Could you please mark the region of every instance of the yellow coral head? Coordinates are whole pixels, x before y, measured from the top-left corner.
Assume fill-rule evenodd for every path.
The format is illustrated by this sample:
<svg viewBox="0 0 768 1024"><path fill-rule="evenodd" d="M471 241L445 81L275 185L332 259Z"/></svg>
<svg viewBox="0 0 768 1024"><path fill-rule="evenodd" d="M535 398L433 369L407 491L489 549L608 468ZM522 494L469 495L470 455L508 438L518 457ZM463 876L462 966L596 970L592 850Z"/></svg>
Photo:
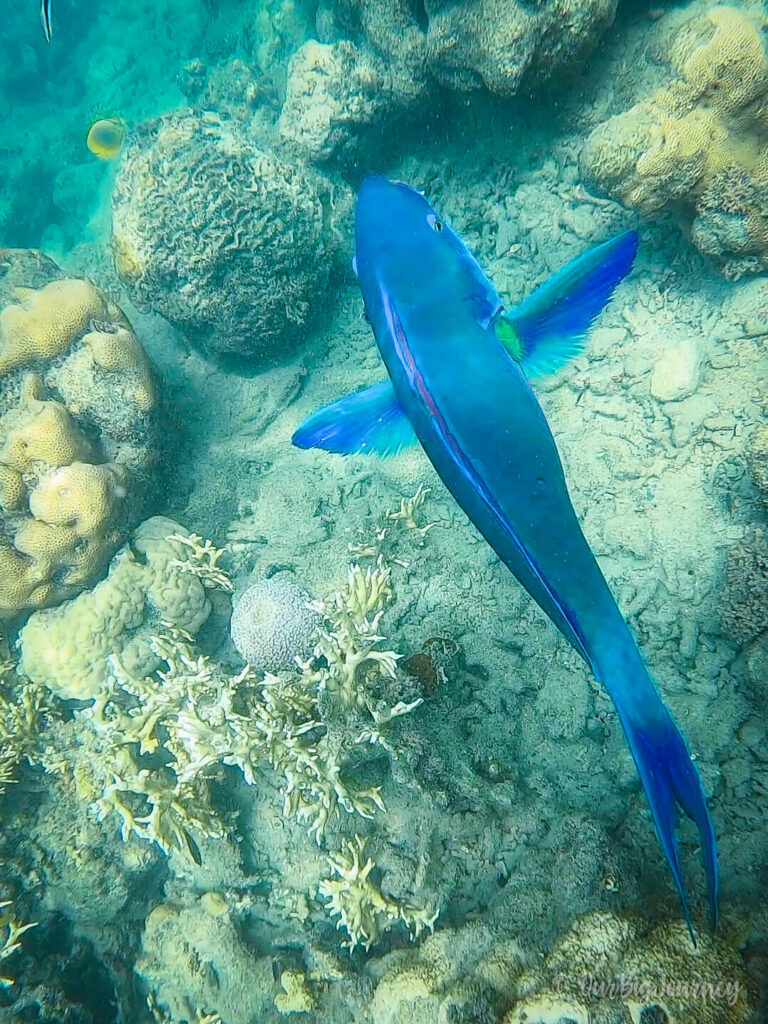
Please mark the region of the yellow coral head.
<svg viewBox="0 0 768 1024"><path fill-rule="evenodd" d="M126 127L124 122L117 118L103 118L94 121L89 130L87 137L86 144L90 152L102 160L113 160L117 158L122 150L126 134Z"/></svg>

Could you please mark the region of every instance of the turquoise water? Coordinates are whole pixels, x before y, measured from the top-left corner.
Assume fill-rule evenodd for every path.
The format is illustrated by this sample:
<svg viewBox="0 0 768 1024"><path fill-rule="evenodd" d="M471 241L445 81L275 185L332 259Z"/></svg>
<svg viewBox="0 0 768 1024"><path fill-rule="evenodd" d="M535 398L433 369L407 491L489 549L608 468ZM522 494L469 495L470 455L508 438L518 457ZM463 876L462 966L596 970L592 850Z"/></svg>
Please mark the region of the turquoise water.
<svg viewBox="0 0 768 1024"><path fill-rule="evenodd" d="M194 0L188 3L52 0L52 41L46 43L36 0L11 5L0 25L0 167L0 834L0 1020L66 1022L457 1024L757 1024L766 1019L766 698L768 682L766 398L768 318L768 59L765 4L567 2ZM373 172L412 185L473 253L509 310L591 246L634 230L640 247L582 345L556 345L574 326L573 287L548 295L567 309L549 343L563 365L530 383L553 434L579 524L663 698L680 726L705 790L719 845L720 927L710 929L698 828L682 815L679 856L698 944L694 947L615 708L593 673L481 536L491 534L436 450L431 428L408 406L420 442L391 457L297 448L292 435L317 408L385 378L370 319L398 386L364 266L376 246L354 219L363 180ZM429 386L440 372L414 340L434 333L459 367L435 407L461 433L455 404L486 372L482 344L502 354L480 312L467 329L480 351L463 358L466 277L452 273L397 211L386 251L406 254L385 280L392 294L418 278L430 312L403 331ZM507 516L543 564L566 541L566 523L545 534L494 466L528 466L541 450L542 421L478 402L475 470L504 490ZM569 610L582 624L597 600L593 575ZM93 153L88 132L101 119L116 151ZM531 321L517 318L511 359L533 339ZM632 699L610 678L620 711Z"/></svg>

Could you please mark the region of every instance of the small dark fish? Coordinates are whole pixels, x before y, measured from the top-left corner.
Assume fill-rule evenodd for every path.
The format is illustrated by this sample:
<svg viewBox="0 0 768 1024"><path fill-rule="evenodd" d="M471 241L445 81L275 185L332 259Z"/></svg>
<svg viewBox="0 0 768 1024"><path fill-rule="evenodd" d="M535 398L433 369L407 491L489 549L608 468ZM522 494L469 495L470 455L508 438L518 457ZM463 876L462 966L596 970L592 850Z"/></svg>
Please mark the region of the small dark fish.
<svg viewBox="0 0 768 1024"><path fill-rule="evenodd" d="M41 0L41 8L40 12L42 25L46 41L50 43L52 35L52 0Z"/></svg>

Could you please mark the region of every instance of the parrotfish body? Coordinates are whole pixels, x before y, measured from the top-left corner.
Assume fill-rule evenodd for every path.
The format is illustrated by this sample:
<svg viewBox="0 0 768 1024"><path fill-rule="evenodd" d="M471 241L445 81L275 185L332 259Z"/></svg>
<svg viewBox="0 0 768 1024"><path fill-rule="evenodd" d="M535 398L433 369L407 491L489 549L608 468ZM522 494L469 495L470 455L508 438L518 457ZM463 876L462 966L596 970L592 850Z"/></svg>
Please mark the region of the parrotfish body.
<svg viewBox="0 0 768 1024"><path fill-rule="evenodd" d="M614 702L643 785L660 840L693 935L688 903L680 868L676 832L679 806L694 820L700 833L712 916L716 921L718 888L716 841L701 782L679 731L653 683L637 647L582 532L569 497L559 456L546 419L528 379L554 370L583 348L590 326L634 261L638 237L631 231L591 249L566 266L515 309L505 313L497 293L457 234L439 218L424 196L407 186L374 176L363 183L357 202L355 266L367 314L390 379L320 409L301 425L292 439L299 447L318 447L344 454L362 451L388 455L417 439L451 493L500 558L589 665Z"/></svg>

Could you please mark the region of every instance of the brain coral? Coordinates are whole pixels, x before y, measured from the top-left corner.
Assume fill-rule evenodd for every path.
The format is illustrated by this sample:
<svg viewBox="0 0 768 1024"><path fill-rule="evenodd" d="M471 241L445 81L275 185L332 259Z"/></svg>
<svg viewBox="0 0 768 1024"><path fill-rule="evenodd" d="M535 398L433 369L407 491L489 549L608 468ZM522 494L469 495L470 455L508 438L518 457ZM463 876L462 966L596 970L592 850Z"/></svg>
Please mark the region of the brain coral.
<svg viewBox="0 0 768 1024"><path fill-rule="evenodd" d="M335 188L326 179L299 162L287 163L268 149L258 149L238 121L223 122L214 114L175 113L148 122L136 131L123 156L113 192L113 247L118 271L137 303L160 313L185 332L189 340L214 356L228 352L262 360L296 343L306 323L325 302L338 245L334 227Z"/></svg>
<svg viewBox="0 0 768 1024"><path fill-rule="evenodd" d="M583 172L595 188L647 214L674 208L692 217L692 241L701 251L715 258L729 278L768 268L768 58L765 39L768 18L756 11L746 11L733 6L718 6L689 20L672 41L668 57L675 76L669 85L627 111L609 119L589 135L582 157Z"/></svg>
<svg viewBox="0 0 768 1024"><path fill-rule="evenodd" d="M311 160L350 155L369 134L369 129L391 121L391 117L427 104L427 92L437 84L461 91L483 88L501 94L516 94L524 79L545 78L574 63L589 52L614 17L618 0L561 0L532 3L528 0L342 0L320 0L317 13L317 34L320 44L313 40L302 45L290 63L285 103L279 125L282 136L298 146Z"/></svg>
<svg viewBox="0 0 768 1024"><path fill-rule="evenodd" d="M245 661L258 671L275 673L296 667L295 657L307 658L311 652L316 633L321 620L319 614L306 607L311 596L287 574L283 573L253 584L244 591L233 610L230 629L234 646Z"/></svg>
<svg viewBox="0 0 768 1024"><path fill-rule="evenodd" d="M172 520L162 517L153 517L140 525L133 533L130 540L112 559L107 577L91 590L58 607L33 613L20 633L21 654L19 671L34 682L44 684L59 697L66 699L88 699L96 696L108 680L110 655L116 656L123 669L131 675L142 677L152 672L159 663L149 644L149 637L167 623L195 634L210 613L210 605L201 579L183 567L189 560L189 547L171 538L175 535L188 536L188 532Z"/></svg>
<svg viewBox="0 0 768 1024"><path fill-rule="evenodd" d="M149 362L122 311L88 280L64 277L53 262L35 251L0 250L0 618L63 601L95 579L140 513L153 466L156 394Z"/></svg>

